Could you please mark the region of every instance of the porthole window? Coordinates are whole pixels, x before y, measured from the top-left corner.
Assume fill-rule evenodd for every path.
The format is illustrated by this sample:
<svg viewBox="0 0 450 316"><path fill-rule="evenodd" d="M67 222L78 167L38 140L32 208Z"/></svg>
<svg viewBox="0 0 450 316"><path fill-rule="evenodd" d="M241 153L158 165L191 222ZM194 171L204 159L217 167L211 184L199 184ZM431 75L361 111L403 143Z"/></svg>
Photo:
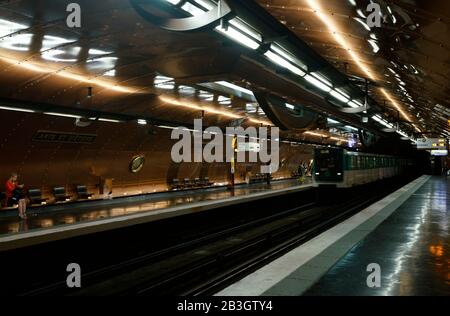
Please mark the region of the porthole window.
<svg viewBox="0 0 450 316"><path fill-rule="evenodd" d="M131 160L129 168L131 173L137 173L141 171L144 166L145 162L145 156L143 155L139 155L132 158L134 159Z"/></svg>

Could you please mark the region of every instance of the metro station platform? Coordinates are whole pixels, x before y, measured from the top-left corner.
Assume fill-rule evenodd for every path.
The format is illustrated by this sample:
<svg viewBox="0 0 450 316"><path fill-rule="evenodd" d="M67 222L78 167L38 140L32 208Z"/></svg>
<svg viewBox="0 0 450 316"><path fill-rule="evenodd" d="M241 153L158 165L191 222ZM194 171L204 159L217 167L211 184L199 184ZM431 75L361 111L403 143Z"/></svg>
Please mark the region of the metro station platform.
<svg viewBox="0 0 450 316"><path fill-rule="evenodd" d="M162 193L100 201L90 201L77 204L62 204L29 210L27 220L21 220L17 215L17 211L8 211L0 214L0 251L11 249L72 237L150 222L188 214L195 213L257 200L302 191L312 187L308 178L303 185L297 179L274 181L270 184L262 183L239 185L232 190L225 187L220 187L197 190L188 190Z"/></svg>
<svg viewBox="0 0 450 316"><path fill-rule="evenodd" d="M450 295L450 198L450 180L446 178L423 176L350 218L222 291L216 294L226 296L298 296L303 295L326 296L349 295L373 296L426 295ZM367 283L368 278L374 270L367 271L369 264L377 264L380 268L380 287L369 287Z"/></svg>

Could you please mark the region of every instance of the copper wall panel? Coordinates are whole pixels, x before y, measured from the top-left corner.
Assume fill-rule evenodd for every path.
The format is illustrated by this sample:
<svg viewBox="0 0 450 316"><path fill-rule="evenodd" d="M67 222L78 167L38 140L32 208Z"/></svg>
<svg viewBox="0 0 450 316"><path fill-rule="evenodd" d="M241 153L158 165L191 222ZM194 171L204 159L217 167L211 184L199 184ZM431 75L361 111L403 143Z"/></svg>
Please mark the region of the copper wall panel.
<svg viewBox="0 0 450 316"><path fill-rule="evenodd" d="M171 157L171 150L176 141L170 139L171 130L138 125L134 122L118 123L96 122L85 128L75 127L74 119L38 114L27 114L0 110L0 170L1 188L11 172L18 172L21 178L28 188L41 188L46 196L50 196L52 187L63 185L73 194L74 185L86 184L91 192L98 194L102 180L113 179L113 195L146 193L167 190L170 182L176 179L209 177L214 183L228 184L230 165L226 163L173 163ZM290 177L293 171L297 170L299 163L311 159L312 148L308 146L293 147L282 142L280 154L281 169L274 175L275 178ZM57 143L32 141L38 130L45 130L59 132L97 135L96 141L91 144ZM238 163L236 167L236 183L245 182L246 171L254 174L260 173L260 163ZM129 162L137 154L144 154L147 162L141 172L134 174L129 171Z"/></svg>

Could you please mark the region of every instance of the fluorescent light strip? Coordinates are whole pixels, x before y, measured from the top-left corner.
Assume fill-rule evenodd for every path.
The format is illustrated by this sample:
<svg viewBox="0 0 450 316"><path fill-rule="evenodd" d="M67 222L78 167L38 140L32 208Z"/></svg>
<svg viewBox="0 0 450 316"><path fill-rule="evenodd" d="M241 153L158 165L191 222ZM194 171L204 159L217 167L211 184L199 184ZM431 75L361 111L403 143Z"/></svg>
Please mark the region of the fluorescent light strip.
<svg viewBox="0 0 450 316"><path fill-rule="evenodd" d="M396 131L396 133L406 138L409 138L409 136L404 132L400 130Z"/></svg>
<svg viewBox="0 0 450 316"><path fill-rule="evenodd" d="M37 113L36 111L28 109L21 108L17 108L0 106L0 110L16 111L20 112L33 113ZM43 113L43 114L47 115L64 117L71 118L83 118L80 116L67 114L61 113L47 112ZM110 122L119 123L122 121L112 119L100 118L88 118L91 120L96 120L106 122Z"/></svg>
<svg viewBox="0 0 450 316"><path fill-rule="evenodd" d="M310 84L328 93L332 90L332 88L318 79L308 74L304 77Z"/></svg>
<svg viewBox="0 0 450 316"><path fill-rule="evenodd" d="M313 72L309 74L311 75L323 83L330 87L332 87L333 86L331 82L323 75L320 73L316 72Z"/></svg>
<svg viewBox="0 0 450 316"><path fill-rule="evenodd" d="M263 41L262 40L262 38L261 34L260 34L238 18L235 18L230 20L229 19L228 23L235 27L235 28L252 37L259 42Z"/></svg>
<svg viewBox="0 0 450 316"><path fill-rule="evenodd" d="M345 128L356 131L360 130L359 129L352 126L346 125Z"/></svg>
<svg viewBox="0 0 450 316"><path fill-rule="evenodd" d="M219 81L214 83L221 85L228 88L238 91L242 92L249 95L253 95L253 93L252 91L239 86L229 82L225 81Z"/></svg>
<svg viewBox="0 0 450 316"><path fill-rule="evenodd" d="M82 116L69 114L53 112L44 112L43 114L52 116L56 116L70 118L74 118L78 119L83 117Z"/></svg>
<svg viewBox="0 0 450 316"><path fill-rule="evenodd" d="M388 128L394 128L394 125L381 118L379 115L376 115L371 118L376 121L382 125Z"/></svg>
<svg viewBox="0 0 450 316"><path fill-rule="evenodd" d="M187 2L180 8L182 9L193 16L198 16L206 12L206 11L201 9L195 5L189 2Z"/></svg>
<svg viewBox="0 0 450 316"><path fill-rule="evenodd" d="M354 100L353 100L349 102L348 105L353 108L365 107L364 106L364 105L358 101Z"/></svg>
<svg viewBox="0 0 450 316"><path fill-rule="evenodd" d="M260 47L260 43L254 40L254 39L239 31L235 28L233 26L229 26L228 29L225 29L220 26L219 26L215 29L219 32L229 38L251 49L255 50L259 48Z"/></svg>
<svg viewBox="0 0 450 316"><path fill-rule="evenodd" d="M288 61L279 55L270 50L265 53L265 56L276 64L284 68L301 77L305 76L306 74L304 71L297 67L293 65Z"/></svg>
<svg viewBox="0 0 450 316"><path fill-rule="evenodd" d="M33 110L21 108L12 107L0 106L0 109L3 110L11 111L22 112L31 113L35 113L35 111Z"/></svg>
<svg viewBox="0 0 450 316"><path fill-rule="evenodd" d="M342 124L340 122L329 118L327 119L328 123L335 124Z"/></svg>
<svg viewBox="0 0 450 316"><path fill-rule="evenodd" d="M287 108L291 110L295 110L295 106L291 104L287 103L285 104L286 108Z"/></svg>
<svg viewBox="0 0 450 316"><path fill-rule="evenodd" d="M305 64L300 61L296 58L284 48L279 44L275 43L272 43L270 47L272 51L276 53L293 64L300 67L300 68L305 69L307 68Z"/></svg>
<svg viewBox="0 0 450 316"><path fill-rule="evenodd" d="M196 3L208 10L212 10L213 9L213 5L208 1L204 0L192 0Z"/></svg>
<svg viewBox="0 0 450 316"><path fill-rule="evenodd" d="M157 127L164 129L168 129L173 130L177 129L177 127L173 127L169 126L160 125Z"/></svg>
<svg viewBox="0 0 450 316"><path fill-rule="evenodd" d="M255 50L259 48L262 37L259 33L248 26L237 18L235 18L231 20L230 19L228 28L222 28L222 26L217 26L216 30L227 37L249 48ZM198 16L214 8L214 6L211 2L204 0L192 0L197 4L206 9L204 10L190 2L185 2L181 8L186 12L194 16ZM166 0L175 5L180 3L180 0Z"/></svg>
<svg viewBox="0 0 450 316"><path fill-rule="evenodd" d="M347 97L342 93L339 91L335 90L331 90L329 93L335 98L340 101L344 103L349 103L350 100L349 97Z"/></svg>
<svg viewBox="0 0 450 316"><path fill-rule="evenodd" d="M139 125L147 125L147 121L143 119L138 119L137 122Z"/></svg>
<svg viewBox="0 0 450 316"><path fill-rule="evenodd" d="M99 118L98 121L106 122L115 123L120 123L123 121L111 119L101 118Z"/></svg>

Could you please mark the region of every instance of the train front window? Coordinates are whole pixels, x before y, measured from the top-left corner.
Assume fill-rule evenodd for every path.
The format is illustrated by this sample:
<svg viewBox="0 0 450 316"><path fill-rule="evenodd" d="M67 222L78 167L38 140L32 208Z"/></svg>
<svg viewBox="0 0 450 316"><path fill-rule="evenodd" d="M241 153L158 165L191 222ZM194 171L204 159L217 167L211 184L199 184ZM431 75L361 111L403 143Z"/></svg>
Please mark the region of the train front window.
<svg viewBox="0 0 450 316"><path fill-rule="evenodd" d="M317 149L315 153L315 164L316 178L322 180L339 180L343 174L343 151L338 149Z"/></svg>

